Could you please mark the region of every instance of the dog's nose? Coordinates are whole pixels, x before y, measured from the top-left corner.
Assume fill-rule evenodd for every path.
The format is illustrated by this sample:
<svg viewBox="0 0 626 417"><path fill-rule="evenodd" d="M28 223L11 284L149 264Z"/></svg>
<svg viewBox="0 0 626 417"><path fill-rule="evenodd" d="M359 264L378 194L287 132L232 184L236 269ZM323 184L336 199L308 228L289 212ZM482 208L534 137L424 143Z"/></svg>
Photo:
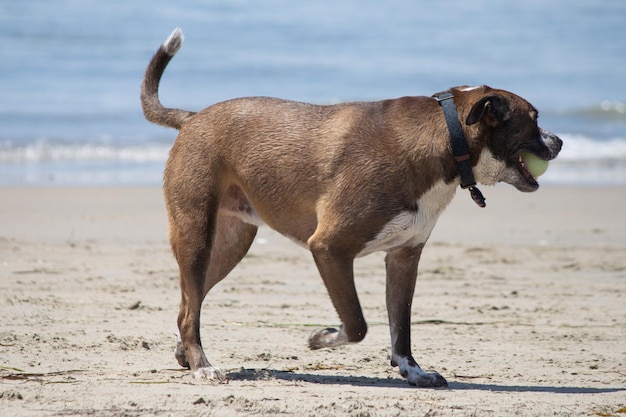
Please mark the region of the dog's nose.
<svg viewBox="0 0 626 417"><path fill-rule="evenodd" d="M563 141L559 137L552 133L546 130L541 129L541 137L544 143L550 151L550 159L554 159L558 154L561 150L563 145Z"/></svg>

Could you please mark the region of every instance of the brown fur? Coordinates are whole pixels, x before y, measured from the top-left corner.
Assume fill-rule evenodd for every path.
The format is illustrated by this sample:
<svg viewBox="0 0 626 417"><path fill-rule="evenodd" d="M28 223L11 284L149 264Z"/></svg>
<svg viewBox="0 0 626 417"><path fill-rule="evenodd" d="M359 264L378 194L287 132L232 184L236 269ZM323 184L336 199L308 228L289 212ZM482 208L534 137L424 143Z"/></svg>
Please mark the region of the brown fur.
<svg viewBox="0 0 626 417"><path fill-rule="evenodd" d="M198 377L224 377L207 360L201 346L199 330L201 304L208 291L228 274L246 253L255 236L258 224L263 223L309 248L342 322L341 329L323 329L314 333L309 342L312 349L362 341L367 329L354 284L352 262L368 244L380 238L379 233L398 215L422 216L418 202L437 184L458 185L458 175L448 138L448 130L437 101L429 97L407 97L376 102L361 102L322 106L264 97L241 98L218 103L197 113L163 107L158 98L158 85L165 67L180 46L182 34L175 32L153 57L146 71L141 96L145 116L149 121L181 130L171 150L164 174L164 191L169 220L171 245L179 266L182 297L178 321L181 338L176 355L182 366L189 366ZM464 126L473 164L478 164L482 149L501 146L508 152L538 131L528 102L508 92L483 87L469 90L453 89L460 119L468 122ZM437 374L425 374L413 359L410 350L410 308L423 240L419 242L400 242L387 248L387 299L393 343L393 361L412 385L441 386L447 382ZM530 127L524 137L513 136L504 146L495 129L506 119L504 114ZM427 215L426 235L447 202L435 196L434 212Z"/></svg>

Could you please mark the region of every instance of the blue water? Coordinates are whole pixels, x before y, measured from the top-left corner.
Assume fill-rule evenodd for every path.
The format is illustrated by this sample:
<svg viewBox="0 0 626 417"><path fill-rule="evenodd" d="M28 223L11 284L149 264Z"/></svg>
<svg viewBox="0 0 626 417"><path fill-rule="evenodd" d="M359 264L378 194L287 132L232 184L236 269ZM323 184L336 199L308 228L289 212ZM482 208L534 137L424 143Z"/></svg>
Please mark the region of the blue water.
<svg viewBox="0 0 626 417"><path fill-rule="evenodd" d="M197 110L222 100L240 96L266 95L323 104L341 101L382 99L407 95L429 95L456 85L486 84L512 91L530 100L540 111L540 124L565 139L565 148L542 179L545 183L612 185L626 185L626 2L622 0L529 0L522 2L449 0L445 1L376 0L314 1L275 0L257 1L54 0L0 1L0 185L72 185L159 184L168 150L177 132L149 124L142 116L138 95L143 71L153 53L175 27L183 28L187 41L164 74L160 96L166 106Z"/></svg>

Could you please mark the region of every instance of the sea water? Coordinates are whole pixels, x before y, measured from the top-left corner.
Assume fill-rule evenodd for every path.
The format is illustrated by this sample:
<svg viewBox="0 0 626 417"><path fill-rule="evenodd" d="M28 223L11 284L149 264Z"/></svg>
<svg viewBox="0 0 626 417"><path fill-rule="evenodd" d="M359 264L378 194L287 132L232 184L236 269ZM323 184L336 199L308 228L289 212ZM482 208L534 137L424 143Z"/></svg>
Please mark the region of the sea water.
<svg viewBox="0 0 626 417"><path fill-rule="evenodd" d="M151 56L174 28L182 27L187 40L166 71L161 84L160 97L165 106L196 110L226 99L243 96L272 96L321 104L360 100L376 100L411 95L429 95L459 85L487 85L512 91L531 101L540 111L540 125L564 139L564 149L542 178L542 183L626 186L626 2L622 0L527 0L519 3L496 0L421 1L417 0L317 0L313 1L271 0L247 1L155 0L32 0L0 2L0 185L103 185L160 184L165 161L177 131L152 125L143 118L138 94L143 73Z"/></svg>

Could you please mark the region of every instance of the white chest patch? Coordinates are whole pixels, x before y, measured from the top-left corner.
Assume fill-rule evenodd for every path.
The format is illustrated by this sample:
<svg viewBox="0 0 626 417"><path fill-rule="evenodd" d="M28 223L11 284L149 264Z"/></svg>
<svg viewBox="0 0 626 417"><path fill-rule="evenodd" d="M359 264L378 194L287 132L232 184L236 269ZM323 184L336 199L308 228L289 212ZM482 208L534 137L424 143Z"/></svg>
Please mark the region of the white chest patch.
<svg viewBox="0 0 626 417"><path fill-rule="evenodd" d="M357 256L364 256L379 251L385 251L404 245L417 245L426 242L430 235L439 216L447 206L454 196L458 184L454 182L449 184L440 181L418 199L416 211L405 211L400 213L387 223L373 240L371 240Z"/></svg>

